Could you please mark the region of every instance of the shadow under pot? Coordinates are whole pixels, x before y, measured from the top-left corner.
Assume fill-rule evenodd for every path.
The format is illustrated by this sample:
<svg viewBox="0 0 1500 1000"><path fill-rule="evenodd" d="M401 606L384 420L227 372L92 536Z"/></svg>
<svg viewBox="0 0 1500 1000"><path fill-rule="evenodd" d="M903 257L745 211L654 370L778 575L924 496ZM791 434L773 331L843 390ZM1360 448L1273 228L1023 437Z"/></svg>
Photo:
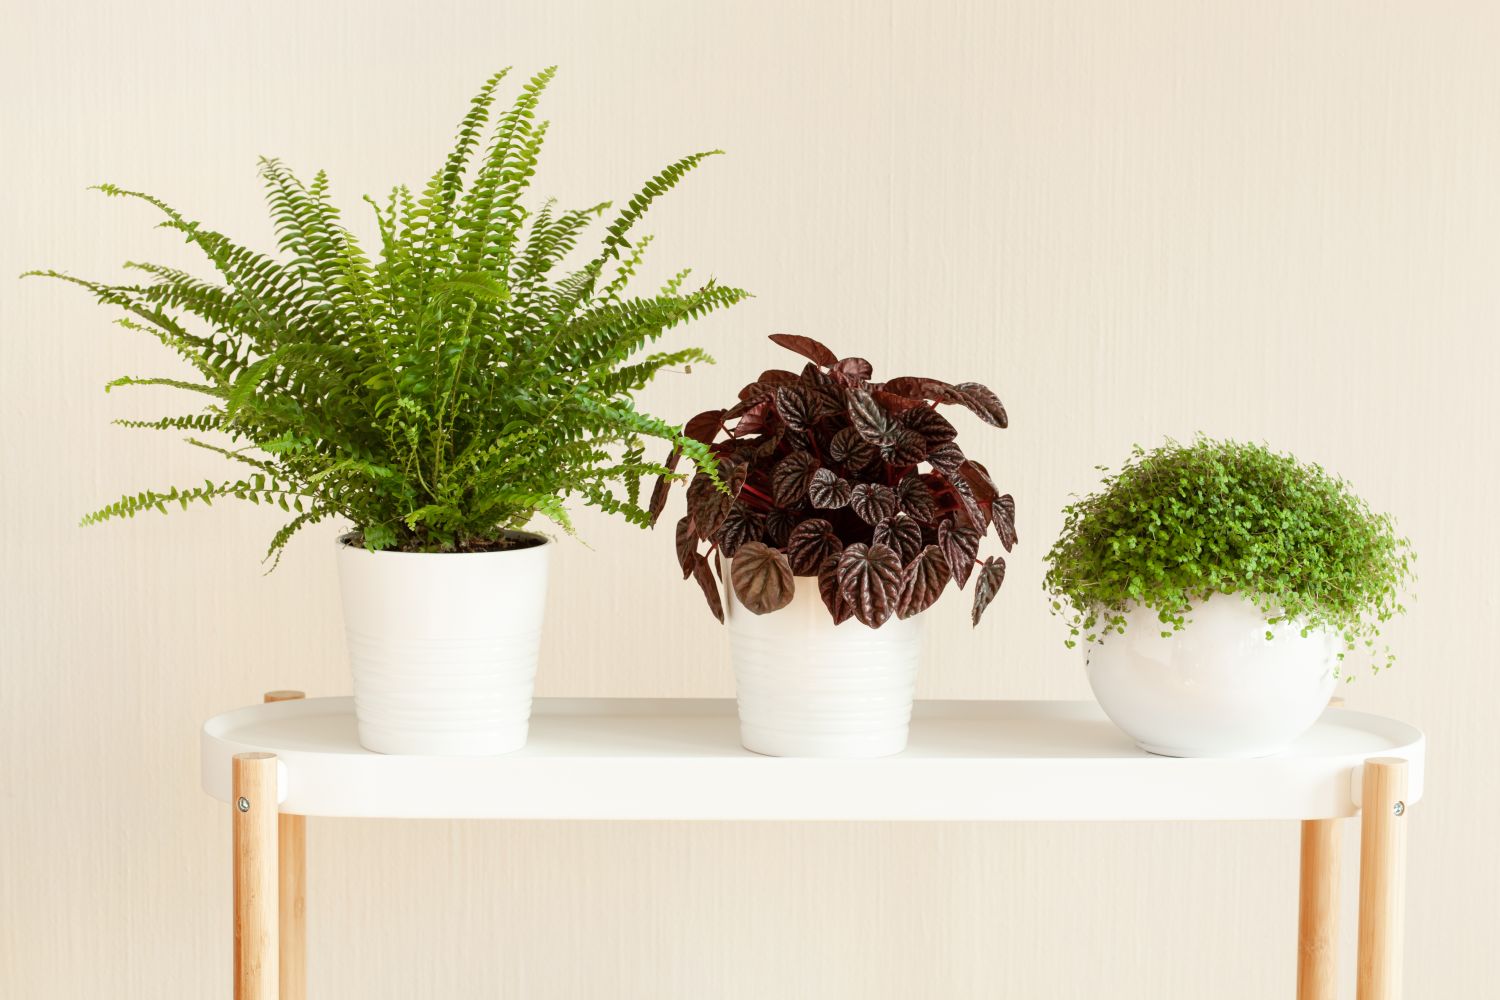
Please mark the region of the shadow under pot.
<svg viewBox="0 0 1500 1000"><path fill-rule="evenodd" d="M337 561L360 744L368 750L390 754L474 756L504 754L526 744L544 611L551 540L537 533L507 532L512 548L464 553L372 552L339 538Z"/></svg>
<svg viewBox="0 0 1500 1000"><path fill-rule="evenodd" d="M1137 604L1125 610L1125 634L1110 631L1088 649L1087 676L1096 698L1108 717L1144 750L1165 756L1253 758L1272 755L1287 748L1316 722L1326 708L1335 686L1334 672L1343 643L1325 628L1302 633L1303 626L1295 621L1269 624L1266 613L1241 594L1214 594L1188 611L1186 627L1174 632L1159 620L1157 610Z"/></svg>
<svg viewBox="0 0 1500 1000"><path fill-rule="evenodd" d="M736 597L732 584L724 585L726 618L735 677L742 746L754 752L772 756L864 758L894 755L906 748L918 667L921 659L924 614L901 620L894 617L875 630L852 618L835 625L820 596L815 578L798 577L791 603L765 615L752 614Z"/></svg>

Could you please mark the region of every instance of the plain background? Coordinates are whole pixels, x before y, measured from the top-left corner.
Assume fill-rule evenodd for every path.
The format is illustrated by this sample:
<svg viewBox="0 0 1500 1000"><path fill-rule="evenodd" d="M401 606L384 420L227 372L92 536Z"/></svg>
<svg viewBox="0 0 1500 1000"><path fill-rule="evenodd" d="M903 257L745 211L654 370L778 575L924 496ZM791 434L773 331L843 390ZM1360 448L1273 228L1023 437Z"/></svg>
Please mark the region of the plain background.
<svg viewBox="0 0 1500 1000"><path fill-rule="evenodd" d="M364 225L359 195L428 176L475 88L498 65L564 67L543 108L555 123L537 190L576 205L629 194L660 165L694 148L726 148L651 216L655 277L685 263L756 292L756 299L670 340L707 344L719 366L661 379L643 402L675 420L723 402L756 372L787 360L763 335L799 331L873 360L878 372L991 383L1013 415L1005 433L961 417L962 441L1018 499L1022 544L983 628L968 628L966 595L939 603L919 693L956 698L1084 698L1088 687L1039 586L1062 504L1137 443L1204 432L1266 441L1342 473L1415 540L1421 577L1409 616L1389 630L1401 665L1343 690L1352 706L1411 719L1430 733L1429 797L1411 815L1408 979L1413 997L1477 997L1498 979L1495 669L1496 374L1500 372L1500 17L1491 3L874 2L690 4L6 3L1 42L0 489L5 513L0 611L0 994L21 999L224 996L229 974L228 813L198 791L196 732L202 719L279 687L347 693L329 530L303 534L269 577L258 561L278 518L236 504L80 531L79 514L128 490L202 480L222 467L171 437L110 427L109 418L179 412L188 400L99 390L110 376L171 372L162 351L62 284L13 280L27 266L112 278L124 259L188 260L145 209L84 191L101 179L146 189L259 246L271 240L253 169L259 153L331 172L340 202ZM310 829L312 996L369 998L1254 998L1290 995L1294 964L1296 825L847 826L313 821ZM670 537L583 514L581 542L557 547L540 689L545 695L731 695L725 638L674 566Z"/></svg>

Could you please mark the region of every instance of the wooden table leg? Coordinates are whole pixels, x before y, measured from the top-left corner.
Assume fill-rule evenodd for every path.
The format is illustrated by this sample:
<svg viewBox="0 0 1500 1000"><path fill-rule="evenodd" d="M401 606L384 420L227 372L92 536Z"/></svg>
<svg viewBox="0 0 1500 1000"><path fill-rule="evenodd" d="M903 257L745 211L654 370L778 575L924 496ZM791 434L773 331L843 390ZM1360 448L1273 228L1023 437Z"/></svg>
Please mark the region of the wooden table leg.
<svg viewBox="0 0 1500 1000"><path fill-rule="evenodd" d="M306 1000L306 816L279 814L278 821L279 872L279 976L280 1000ZM265 693L264 699L267 703L303 699L303 691L279 690Z"/></svg>
<svg viewBox="0 0 1500 1000"><path fill-rule="evenodd" d="M244 753L235 755L232 766L232 804L234 928L234 1000L278 1000L278 926L277 761L273 753Z"/></svg>
<svg viewBox="0 0 1500 1000"><path fill-rule="evenodd" d="M1404 912L1407 763L1397 758L1373 758L1364 762L1361 787L1361 839L1357 1000L1399 1000L1402 990L1402 959Z"/></svg>
<svg viewBox="0 0 1500 1000"><path fill-rule="evenodd" d="M1338 925L1342 820L1336 819L1302 821L1301 836L1297 987L1297 1000L1337 1000L1339 992L1339 930Z"/></svg>

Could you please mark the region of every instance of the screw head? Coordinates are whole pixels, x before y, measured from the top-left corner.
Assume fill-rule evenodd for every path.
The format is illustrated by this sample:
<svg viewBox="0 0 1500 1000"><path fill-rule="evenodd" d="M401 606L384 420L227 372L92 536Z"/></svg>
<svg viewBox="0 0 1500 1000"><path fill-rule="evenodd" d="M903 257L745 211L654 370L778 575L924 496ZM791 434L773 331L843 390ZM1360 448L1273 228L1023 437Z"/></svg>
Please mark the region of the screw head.
<svg viewBox="0 0 1500 1000"><path fill-rule="evenodd" d="M1398 800L1393 807L1393 811L1394 815L1399 816L1403 815L1406 808L1404 802Z"/></svg>
<svg viewBox="0 0 1500 1000"><path fill-rule="evenodd" d="M237 803L237 807L240 812L245 813L249 811L250 807L250 801L244 796L238 798Z"/></svg>

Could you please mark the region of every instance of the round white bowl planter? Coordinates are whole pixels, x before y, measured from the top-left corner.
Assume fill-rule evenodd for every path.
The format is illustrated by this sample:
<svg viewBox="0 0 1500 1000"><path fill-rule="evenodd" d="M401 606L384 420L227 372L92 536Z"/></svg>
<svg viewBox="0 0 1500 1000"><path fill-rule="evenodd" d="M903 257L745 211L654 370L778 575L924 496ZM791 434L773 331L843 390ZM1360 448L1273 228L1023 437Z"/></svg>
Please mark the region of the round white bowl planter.
<svg viewBox="0 0 1500 1000"><path fill-rule="evenodd" d="M906 746L922 643L922 614L902 621L894 617L875 630L854 619L835 625L819 594L816 579L799 576L793 598L785 608L763 615L753 614L738 601L731 586L725 586L726 623L729 631L742 743L749 750L771 756L830 757L879 757L900 753Z"/></svg>
<svg viewBox="0 0 1500 1000"><path fill-rule="evenodd" d="M511 531L509 537L535 539L539 544L490 552L435 554L368 550L339 541L337 558L360 744L379 753L431 755L492 755L517 750L526 743L544 609L551 540L539 535Z"/></svg>
<svg viewBox="0 0 1500 1000"><path fill-rule="evenodd" d="M1109 718L1148 752L1177 757L1260 757L1280 752L1311 727L1325 709L1335 686L1334 669L1341 646L1337 636L1323 629L1304 635L1295 621L1269 625L1265 614L1244 596L1216 594L1192 607L1183 630L1163 636L1172 627L1159 622L1156 610L1136 604L1126 612L1125 634L1110 632L1088 650L1087 675L1096 698Z"/></svg>

